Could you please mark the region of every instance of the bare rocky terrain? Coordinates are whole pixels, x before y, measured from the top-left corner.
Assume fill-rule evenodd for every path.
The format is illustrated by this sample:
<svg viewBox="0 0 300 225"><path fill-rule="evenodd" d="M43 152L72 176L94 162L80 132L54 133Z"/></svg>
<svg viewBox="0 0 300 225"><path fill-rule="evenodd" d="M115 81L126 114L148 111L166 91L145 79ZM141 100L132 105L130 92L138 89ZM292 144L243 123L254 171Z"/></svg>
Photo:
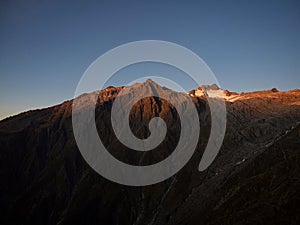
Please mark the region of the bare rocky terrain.
<svg viewBox="0 0 300 225"><path fill-rule="evenodd" d="M0 191L0 224L108 224L155 225L194 224L201 225L226 224L230 225L261 224L300 224L300 90L281 92L276 89L241 94L219 89L216 85L200 87L189 92L199 114L201 132L198 145L192 158L182 170L164 182L144 187L133 187L117 184L107 180L92 170L82 157L77 147L72 130L72 100L46 109L29 111L0 121L0 172L1 176ZM155 116L159 116L165 120L168 128L166 139L155 149L145 153L138 152L128 149L118 141L111 126L110 115L113 102L122 87L109 87L103 90L85 95L92 98L99 95L96 99L96 122L99 136L112 155L125 162L136 165L147 165L157 162L171 154L177 144L180 133L180 120L174 107L164 100L156 97L148 97L136 103L130 114L130 125L134 134L141 139L149 136L148 122ZM219 154L210 167L201 173L197 170L210 133L210 111L206 95L225 99L227 111L227 128L225 138ZM137 84L143 90L150 93L161 87L153 81ZM83 101L82 108L86 107Z"/></svg>

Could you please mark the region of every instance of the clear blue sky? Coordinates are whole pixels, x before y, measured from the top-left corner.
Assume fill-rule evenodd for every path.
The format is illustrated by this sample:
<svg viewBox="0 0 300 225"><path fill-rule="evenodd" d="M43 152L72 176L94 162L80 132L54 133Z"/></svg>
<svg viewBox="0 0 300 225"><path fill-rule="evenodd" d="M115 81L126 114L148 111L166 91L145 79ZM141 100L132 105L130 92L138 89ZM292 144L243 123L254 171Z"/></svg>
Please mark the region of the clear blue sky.
<svg viewBox="0 0 300 225"><path fill-rule="evenodd" d="M257 0L247 1L216 1L212 0L202 1L84 1L71 1L59 0L47 1L27 0L0 1L0 118L32 108L39 108L56 104L73 97L78 82L84 71L96 58L110 49L125 43L139 40L154 39L169 41L177 43L190 49L204 59L214 72L222 88L237 91L248 91L276 87L281 90L300 88L300 1L295 0L269 1ZM129 77L121 77L111 80L111 84L122 85ZM136 70L137 74L142 72L143 66ZM196 88L191 85L187 85L187 89ZM180 82L185 83L184 78L179 78Z"/></svg>

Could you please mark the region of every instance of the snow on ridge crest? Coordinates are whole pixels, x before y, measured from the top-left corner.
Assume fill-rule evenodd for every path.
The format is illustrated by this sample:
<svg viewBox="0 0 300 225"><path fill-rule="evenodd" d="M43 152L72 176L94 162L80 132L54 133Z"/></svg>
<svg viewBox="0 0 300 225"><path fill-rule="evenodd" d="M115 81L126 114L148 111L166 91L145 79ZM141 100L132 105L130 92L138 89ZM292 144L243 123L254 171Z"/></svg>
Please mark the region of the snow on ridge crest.
<svg viewBox="0 0 300 225"><path fill-rule="evenodd" d="M198 97L202 98L208 96L206 97L213 98L222 98L226 100L227 101L233 102L237 100L242 97L240 95L234 92L229 92L228 90L224 90L219 88L212 88L214 89L207 88L207 86L203 87L200 87L196 89L189 92L188 94L192 97Z"/></svg>

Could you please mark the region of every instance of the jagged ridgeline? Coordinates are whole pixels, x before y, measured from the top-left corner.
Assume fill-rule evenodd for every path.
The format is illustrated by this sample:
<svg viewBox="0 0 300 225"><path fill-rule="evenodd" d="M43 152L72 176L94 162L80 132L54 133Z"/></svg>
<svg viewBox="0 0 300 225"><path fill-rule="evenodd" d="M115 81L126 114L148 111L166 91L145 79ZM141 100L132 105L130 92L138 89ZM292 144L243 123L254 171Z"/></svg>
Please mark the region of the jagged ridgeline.
<svg viewBox="0 0 300 225"><path fill-rule="evenodd" d="M154 185L142 187L133 187L116 184L102 177L92 170L82 157L77 147L72 130L72 100L49 108L30 111L0 121L0 172L1 176L0 191L0 224L136 224L155 224L159 225L192 224L299 224L300 187L299 183L300 109L300 90L281 92L276 89L240 94L220 89L214 85L200 87L188 93L198 110L201 127L199 143L192 158L182 170L168 180ZM158 116L164 119L168 127L166 139L155 149L142 153L131 150L118 141L113 131L110 118L112 103L122 88L109 87L103 90L86 95L99 95L95 111L97 128L100 138L111 153L118 159L133 165L149 165L166 158L176 147L180 133L180 120L176 111L170 103L157 97L147 97L137 102L131 110L129 121L132 132L138 137L144 139L150 135L148 125L151 118ZM210 133L210 114L206 94L213 97L222 98L226 101L227 113L227 128L225 138L220 152L210 167L202 173L197 170ZM152 92L156 88L164 88L151 81Z"/></svg>
<svg viewBox="0 0 300 225"><path fill-rule="evenodd" d="M123 88L120 88L109 87L100 92L96 107L96 123L99 135L108 151L118 159L129 164L136 165L150 165L158 162L169 156L177 146L180 136L181 128L180 117L175 107L163 98L157 97L147 97L137 101L132 108L129 117L129 123L131 130L135 136L141 139L148 138L151 134L149 128L149 123L152 118L159 117L163 119L167 126L167 133L165 138L161 144L152 150L145 152L132 150L121 143L116 136L112 127L111 120L111 110L115 99ZM199 115L199 123L202 129L201 140L202 146L205 146L208 138L210 126L210 117L209 110L205 109L206 105L203 99L192 98ZM138 88L138 93L144 92L143 95L155 95L155 90L162 89L159 85L149 79L145 84L136 84L134 88ZM170 93L176 93L170 90ZM167 90L165 86L163 90Z"/></svg>

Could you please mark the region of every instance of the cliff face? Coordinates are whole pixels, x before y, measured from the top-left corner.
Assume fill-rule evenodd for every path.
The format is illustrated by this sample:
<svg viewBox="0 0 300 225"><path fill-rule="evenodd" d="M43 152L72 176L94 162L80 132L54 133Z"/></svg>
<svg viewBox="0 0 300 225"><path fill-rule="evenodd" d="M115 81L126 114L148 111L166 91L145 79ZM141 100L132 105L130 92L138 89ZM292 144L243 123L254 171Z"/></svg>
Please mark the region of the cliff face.
<svg viewBox="0 0 300 225"><path fill-rule="evenodd" d="M210 132L210 117L209 106L204 94L206 86L189 93L198 111L201 127L201 132L198 146L192 158L181 171L166 181L146 187L131 187L110 182L93 171L83 159L76 145L72 129L72 100L50 108L23 113L0 122L0 172L1 176L0 191L0 224L161 224L299 224L300 189L299 185L300 99L300 91L279 92L274 90L239 94L213 88L206 93L226 99L227 115L227 129L224 142L219 154L211 166L204 172L198 172L198 166ZM130 125L133 132L139 138L149 137L148 122L155 116L159 116L166 121L168 131L165 139L156 149L146 153L133 151L127 148L118 141L111 127L110 116L113 101L122 88L109 88L88 95L99 95L96 107L96 122L99 135L107 149L117 158L125 162L136 165L148 165L166 158L176 147L180 133L180 120L174 107L164 100L156 97L148 97L135 104L130 115ZM157 84L153 83L154 91Z"/></svg>

